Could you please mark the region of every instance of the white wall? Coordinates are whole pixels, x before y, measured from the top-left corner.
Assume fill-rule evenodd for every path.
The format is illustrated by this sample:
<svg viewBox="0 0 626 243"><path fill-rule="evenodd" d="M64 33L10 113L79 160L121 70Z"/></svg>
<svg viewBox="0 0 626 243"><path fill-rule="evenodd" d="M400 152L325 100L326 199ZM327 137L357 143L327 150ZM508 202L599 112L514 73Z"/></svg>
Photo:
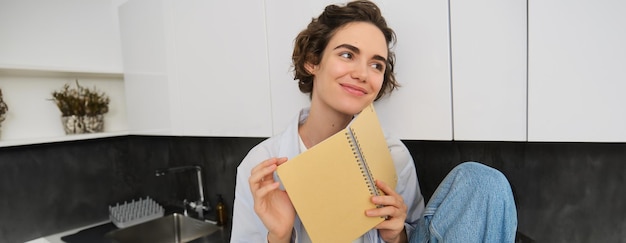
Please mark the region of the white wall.
<svg viewBox="0 0 626 243"><path fill-rule="evenodd" d="M42 69L94 71L103 72L122 72L121 53L117 20L117 10L113 3L120 1L102 0L57 0L53 1L41 0L1 0L0 5L0 66L15 66Z"/></svg>

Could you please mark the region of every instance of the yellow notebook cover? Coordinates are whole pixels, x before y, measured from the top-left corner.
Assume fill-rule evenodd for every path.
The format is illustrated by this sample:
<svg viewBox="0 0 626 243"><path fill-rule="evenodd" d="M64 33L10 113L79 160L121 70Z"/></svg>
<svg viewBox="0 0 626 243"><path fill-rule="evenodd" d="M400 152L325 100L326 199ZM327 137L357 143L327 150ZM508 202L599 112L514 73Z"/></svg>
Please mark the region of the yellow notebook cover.
<svg viewBox="0 0 626 243"><path fill-rule="evenodd" d="M277 173L313 243L336 242L351 242L365 233L385 219L378 217L369 217L365 216L365 210L377 207L371 201L371 197L376 193L380 193L372 183L376 179L383 181L395 189L397 178L394 164L376 114L372 104L366 108L344 129L278 167Z"/></svg>

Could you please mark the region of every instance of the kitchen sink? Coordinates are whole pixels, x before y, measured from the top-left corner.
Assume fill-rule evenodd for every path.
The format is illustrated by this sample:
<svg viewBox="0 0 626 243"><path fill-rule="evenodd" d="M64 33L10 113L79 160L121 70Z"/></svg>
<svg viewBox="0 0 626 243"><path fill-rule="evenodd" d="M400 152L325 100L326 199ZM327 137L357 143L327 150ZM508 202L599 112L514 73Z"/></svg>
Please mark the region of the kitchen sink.
<svg viewBox="0 0 626 243"><path fill-rule="evenodd" d="M112 239L117 242L124 243L128 242L139 243L145 242L148 243L176 243L189 242L204 236L210 235L221 228L211 223L203 221L176 213L125 228L114 230L106 234L106 237Z"/></svg>

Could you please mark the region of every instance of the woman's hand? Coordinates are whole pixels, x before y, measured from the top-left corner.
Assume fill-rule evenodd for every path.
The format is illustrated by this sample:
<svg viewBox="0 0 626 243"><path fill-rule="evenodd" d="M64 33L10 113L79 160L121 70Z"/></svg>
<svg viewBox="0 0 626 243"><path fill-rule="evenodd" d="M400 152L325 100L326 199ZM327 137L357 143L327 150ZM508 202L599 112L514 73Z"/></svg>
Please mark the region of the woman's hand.
<svg viewBox="0 0 626 243"><path fill-rule="evenodd" d="M268 230L268 240L273 243L276 242L290 242L292 230L295 218L295 210L286 192L279 189L279 182L274 180L273 175L279 165L287 161L287 158L271 158L264 161L252 169L249 179L249 186L254 199L254 210Z"/></svg>
<svg viewBox="0 0 626 243"><path fill-rule="evenodd" d="M404 202L402 197L397 193L393 189L383 182L376 180L376 186L382 190L387 195L379 196L373 196L371 199L374 204L384 206L380 208L370 209L366 211L366 215L372 217L387 217L387 219L376 226L382 239L386 242L392 243L403 242L407 242L408 240L406 236L405 225L405 221L407 214L408 207Z"/></svg>

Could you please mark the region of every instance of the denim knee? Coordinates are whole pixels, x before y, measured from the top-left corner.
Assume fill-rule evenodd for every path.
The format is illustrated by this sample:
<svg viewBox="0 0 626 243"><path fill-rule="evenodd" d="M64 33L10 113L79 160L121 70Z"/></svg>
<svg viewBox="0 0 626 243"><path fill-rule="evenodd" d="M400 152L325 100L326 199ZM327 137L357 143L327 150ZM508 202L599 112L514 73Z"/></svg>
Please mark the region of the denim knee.
<svg viewBox="0 0 626 243"><path fill-rule="evenodd" d="M471 178L472 184L479 185L490 185L488 186L480 186L475 189L490 194L499 194L504 193L508 195L511 191L511 188L507 178L503 173L496 169L480 163L471 161L469 162L464 162L456 166L450 173L451 174L461 173L466 178Z"/></svg>
<svg viewBox="0 0 626 243"><path fill-rule="evenodd" d="M456 166L446 177L435 192L425 209L422 227L428 227L428 229L415 230L413 237L413 242L513 242L517 225L517 219L515 205L510 185L504 174L495 169L477 162L465 162Z"/></svg>

